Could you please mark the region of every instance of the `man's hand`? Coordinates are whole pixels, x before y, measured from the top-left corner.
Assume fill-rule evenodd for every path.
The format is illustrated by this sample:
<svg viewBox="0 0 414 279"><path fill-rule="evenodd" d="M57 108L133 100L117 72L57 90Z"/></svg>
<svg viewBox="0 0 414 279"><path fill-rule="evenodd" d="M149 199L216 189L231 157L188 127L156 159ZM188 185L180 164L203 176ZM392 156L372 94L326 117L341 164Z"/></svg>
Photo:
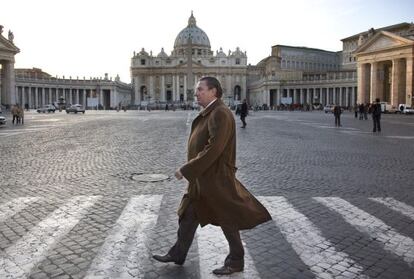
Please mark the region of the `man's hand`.
<svg viewBox="0 0 414 279"><path fill-rule="evenodd" d="M180 180L184 177L183 176L180 170L177 170L175 173L175 177L179 180Z"/></svg>

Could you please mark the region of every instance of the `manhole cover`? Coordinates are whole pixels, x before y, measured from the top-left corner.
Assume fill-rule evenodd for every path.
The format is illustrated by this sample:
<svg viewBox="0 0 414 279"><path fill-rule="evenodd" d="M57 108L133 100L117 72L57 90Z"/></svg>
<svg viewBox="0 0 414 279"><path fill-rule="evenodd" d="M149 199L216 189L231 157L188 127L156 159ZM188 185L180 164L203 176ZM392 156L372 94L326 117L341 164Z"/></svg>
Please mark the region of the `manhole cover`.
<svg viewBox="0 0 414 279"><path fill-rule="evenodd" d="M143 182L156 182L165 180L169 178L167 175L161 174L133 174L131 177L132 180Z"/></svg>

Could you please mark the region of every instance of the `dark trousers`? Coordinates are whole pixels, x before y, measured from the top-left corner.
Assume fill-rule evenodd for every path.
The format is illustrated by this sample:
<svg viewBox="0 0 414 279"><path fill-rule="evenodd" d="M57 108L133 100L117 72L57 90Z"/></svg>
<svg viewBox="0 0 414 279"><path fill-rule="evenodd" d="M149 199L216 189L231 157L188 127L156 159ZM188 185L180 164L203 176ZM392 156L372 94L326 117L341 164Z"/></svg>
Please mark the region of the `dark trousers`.
<svg viewBox="0 0 414 279"><path fill-rule="evenodd" d="M341 126L340 119L340 115L335 115L335 126Z"/></svg>
<svg viewBox="0 0 414 279"><path fill-rule="evenodd" d="M243 127L246 127L246 121L245 120L246 116L241 116L240 118L243 124Z"/></svg>
<svg viewBox="0 0 414 279"><path fill-rule="evenodd" d="M373 116L373 132L376 132L378 129L378 132L381 132L380 117L381 116Z"/></svg>
<svg viewBox="0 0 414 279"><path fill-rule="evenodd" d="M177 240L174 246L168 252L172 257L178 261L185 260L190 247L194 238L195 233L199 224L193 207L191 203L190 203L181 217L179 221L179 227L177 233ZM221 227L224 234L229 244L230 252L226 259L224 264L227 266L236 267L244 267L244 250L239 231L237 230Z"/></svg>

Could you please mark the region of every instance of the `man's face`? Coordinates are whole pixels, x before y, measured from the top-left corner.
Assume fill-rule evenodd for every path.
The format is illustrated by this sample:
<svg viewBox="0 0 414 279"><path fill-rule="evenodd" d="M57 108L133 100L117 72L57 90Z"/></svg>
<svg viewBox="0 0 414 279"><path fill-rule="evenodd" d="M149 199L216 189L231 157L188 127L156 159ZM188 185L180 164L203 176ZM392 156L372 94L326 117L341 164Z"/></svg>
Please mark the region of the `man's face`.
<svg viewBox="0 0 414 279"><path fill-rule="evenodd" d="M209 89L206 83L206 81L199 81L197 84L195 92L195 97L196 95L198 104L205 108L208 104L216 98L215 95L216 90L215 88Z"/></svg>

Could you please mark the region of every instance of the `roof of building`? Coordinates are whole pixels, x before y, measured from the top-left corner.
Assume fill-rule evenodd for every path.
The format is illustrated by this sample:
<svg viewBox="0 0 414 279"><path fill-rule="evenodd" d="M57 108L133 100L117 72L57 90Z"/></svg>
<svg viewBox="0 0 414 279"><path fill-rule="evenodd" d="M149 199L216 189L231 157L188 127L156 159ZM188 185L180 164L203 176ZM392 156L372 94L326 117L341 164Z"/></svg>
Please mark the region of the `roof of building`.
<svg viewBox="0 0 414 279"><path fill-rule="evenodd" d="M191 39L191 43L194 45L202 46L206 47L210 49L211 48L209 39L206 33L200 28L196 25L196 20L192 12L190 17L188 21L188 26L181 31L177 36L175 40L174 47L174 48L187 46L189 38Z"/></svg>
<svg viewBox="0 0 414 279"><path fill-rule="evenodd" d="M321 49L305 47L303 46L293 46L283 45L277 44L279 45L273 45L272 48L275 47L279 47L295 49L302 50L308 50L312 51L325 52L335 54L339 52L337 51L330 51Z"/></svg>
<svg viewBox="0 0 414 279"><path fill-rule="evenodd" d="M400 23L393 25L387 26L380 28L375 29L375 31L391 31L395 29L399 29L401 28L408 27L413 23L402 22L404 23ZM340 41L343 41L353 39L358 39L360 35L365 35L369 33L372 28L370 30L359 33L343 39Z"/></svg>

